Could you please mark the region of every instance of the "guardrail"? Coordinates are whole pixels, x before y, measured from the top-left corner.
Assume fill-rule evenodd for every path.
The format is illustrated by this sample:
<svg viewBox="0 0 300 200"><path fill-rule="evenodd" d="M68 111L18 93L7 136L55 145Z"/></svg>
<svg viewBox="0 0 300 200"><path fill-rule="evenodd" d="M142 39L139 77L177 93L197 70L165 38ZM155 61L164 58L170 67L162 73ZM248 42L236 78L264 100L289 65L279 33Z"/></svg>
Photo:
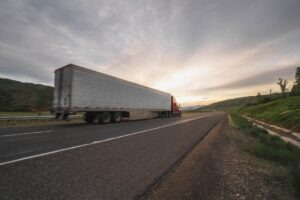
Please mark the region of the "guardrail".
<svg viewBox="0 0 300 200"><path fill-rule="evenodd" d="M34 120L51 119L55 119L55 116L53 115L45 115L43 116L2 116L0 117L0 121L19 120ZM82 118L82 115L71 115L67 118L71 119L75 119L79 118L78 119Z"/></svg>

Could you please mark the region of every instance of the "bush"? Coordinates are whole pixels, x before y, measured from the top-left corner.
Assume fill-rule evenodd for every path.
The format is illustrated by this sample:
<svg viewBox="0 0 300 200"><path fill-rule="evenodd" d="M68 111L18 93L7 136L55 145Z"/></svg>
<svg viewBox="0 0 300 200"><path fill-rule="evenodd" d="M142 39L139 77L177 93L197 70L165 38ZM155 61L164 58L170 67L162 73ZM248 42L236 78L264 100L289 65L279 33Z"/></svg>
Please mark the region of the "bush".
<svg viewBox="0 0 300 200"><path fill-rule="evenodd" d="M292 96L296 96L300 95L300 86L298 85L294 85L291 90L290 95Z"/></svg>

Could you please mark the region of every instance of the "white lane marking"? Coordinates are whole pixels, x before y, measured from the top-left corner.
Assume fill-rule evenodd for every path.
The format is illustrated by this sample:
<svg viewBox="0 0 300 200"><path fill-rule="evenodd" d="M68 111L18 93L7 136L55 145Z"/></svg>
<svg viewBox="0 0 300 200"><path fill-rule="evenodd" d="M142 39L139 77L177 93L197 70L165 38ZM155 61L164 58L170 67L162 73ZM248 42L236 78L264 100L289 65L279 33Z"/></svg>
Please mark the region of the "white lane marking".
<svg viewBox="0 0 300 200"><path fill-rule="evenodd" d="M44 131L37 131L33 132L21 133L12 134L4 135L0 135L0 138L4 137L8 137L19 136L33 134L48 133L53 132L53 130L46 130Z"/></svg>
<svg viewBox="0 0 300 200"><path fill-rule="evenodd" d="M191 121L198 120L198 119L216 115L218 114L213 114L215 115L207 115L194 118L190 119L186 119L181 121L165 125L158 127L153 128L141 131L130 133L128 134L115 137L97 141L94 141L90 143L83 144L70 147L62 149L52 151L35 155L22 158L4 162L0 163L0 167L1 166L22 161L31 159L45 156L62 152L80 148L93 145L102 143L119 139L131 136L137 135L143 133L152 131L168 127L184 123Z"/></svg>

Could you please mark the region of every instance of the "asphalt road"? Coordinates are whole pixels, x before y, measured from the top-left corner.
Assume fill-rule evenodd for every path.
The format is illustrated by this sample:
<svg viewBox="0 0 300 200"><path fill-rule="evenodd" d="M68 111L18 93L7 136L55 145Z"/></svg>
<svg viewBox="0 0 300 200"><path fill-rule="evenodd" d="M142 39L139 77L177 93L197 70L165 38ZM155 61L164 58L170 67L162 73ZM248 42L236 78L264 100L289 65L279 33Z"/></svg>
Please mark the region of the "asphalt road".
<svg viewBox="0 0 300 200"><path fill-rule="evenodd" d="M183 119L179 118L157 119L105 125L88 125L84 124L70 125L12 128L0 128L0 199L129 199L136 198L145 193L148 189L196 144L224 117L225 113L213 113L203 116Z"/></svg>

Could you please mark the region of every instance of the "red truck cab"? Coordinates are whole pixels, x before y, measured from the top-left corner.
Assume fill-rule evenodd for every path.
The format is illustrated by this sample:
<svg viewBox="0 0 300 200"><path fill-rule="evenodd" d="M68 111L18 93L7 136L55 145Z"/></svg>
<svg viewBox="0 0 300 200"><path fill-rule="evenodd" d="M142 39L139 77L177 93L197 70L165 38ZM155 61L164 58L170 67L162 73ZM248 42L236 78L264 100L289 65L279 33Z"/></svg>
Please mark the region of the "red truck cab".
<svg viewBox="0 0 300 200"><path fill-rule="evenodd" d="M179 116L181 115L180 106L176 101L175 97L173 96L171 96L171 111L173 116Z"/></svg>

